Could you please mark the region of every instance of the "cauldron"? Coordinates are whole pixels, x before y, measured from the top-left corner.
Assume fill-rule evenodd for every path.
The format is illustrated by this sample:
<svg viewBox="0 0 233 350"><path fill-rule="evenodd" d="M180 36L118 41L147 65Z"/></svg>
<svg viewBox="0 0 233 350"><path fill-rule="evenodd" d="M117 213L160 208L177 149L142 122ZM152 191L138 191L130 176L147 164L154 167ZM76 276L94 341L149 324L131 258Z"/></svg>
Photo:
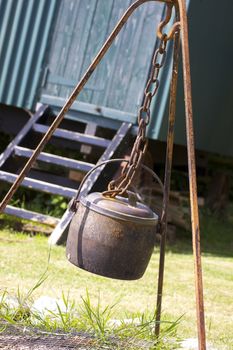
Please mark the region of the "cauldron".
<svg viewBox="0 0 233 350"><path fill-rule="evenodd" d="M128 191L128 198L120 196L113 198L107 197L97 191L82 198L77 202L76 211L70 225L66 248L66 254L69 261L78 267L90 272L110 278L126 280L134 280L142 277L150 260L155 244L156 228L158 221L158 217L149 207L138 200L136 194Z"/></svg>

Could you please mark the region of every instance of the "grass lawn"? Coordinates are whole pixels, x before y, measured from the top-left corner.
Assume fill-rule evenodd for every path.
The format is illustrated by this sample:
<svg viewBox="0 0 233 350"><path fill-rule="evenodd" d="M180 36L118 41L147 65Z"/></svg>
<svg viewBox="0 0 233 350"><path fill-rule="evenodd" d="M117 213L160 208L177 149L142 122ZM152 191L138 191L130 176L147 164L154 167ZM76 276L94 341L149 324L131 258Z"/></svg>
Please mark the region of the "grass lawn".
<svg viewBox="0 0 233 350"><path fill-rule="evenodd" d="M70 294L71 298L80 304L80 296L85 295L87 287L92 300L96 301L99 295L103 305L112 304L119 299L116 309L116 318L135 312L153 311L156 301L157 277L159 253L156 248L145 275L141 280L128 282L113 280L96 276L76 268L65 259L65 250L63 246L51 247L48 278L35 293L34 298L44 295L61 298L62 292ZM221 222L214 218L202 213L201 222L204 285L207 339L218 349L233 349L233 225L229 221ZM167 247L165 270L165 278L163 304L163 319L175 320L183 315L177 330L178 334L181 338L196 337L195 298L194 285L193 260L191 248L191 234L187 232L178 232L176 243ZM46 269L49 253L49 249L46 237L38 236L31 237L27 235L13 231L9 222L0 228L0 268L1 292L6 288L11 295L16 294L19 285L21 291L28 291Z"/></svg>

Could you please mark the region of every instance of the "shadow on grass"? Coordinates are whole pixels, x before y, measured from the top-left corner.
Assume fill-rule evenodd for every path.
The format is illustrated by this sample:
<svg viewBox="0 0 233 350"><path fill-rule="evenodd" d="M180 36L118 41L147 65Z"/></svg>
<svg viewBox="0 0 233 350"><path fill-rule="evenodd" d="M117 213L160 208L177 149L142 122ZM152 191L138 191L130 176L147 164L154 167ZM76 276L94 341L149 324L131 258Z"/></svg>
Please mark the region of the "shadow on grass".
<svg viewBox="0 0 233 350"><path fill-rule="evenodd" d="M210 214L207 210L204 209L200 211L200 223L201 245L201 250L204 255L209 255L208 254L221 257L233 257L233 221L231 221L226 217L219 217ZM167 250L176 253L188 254L192 254L192 233L188 231L177 229L176 238L176 243L167 245Z"/></svg>
<svg viewBox="0 0 233 350"><path fill-rule="evenodd" d="M233 220L227 219L227 217L218 217L210 214L205 208L200 211L200 221L201 243L201 250L203 254L208 254L221 257L233 257ZM191 231L187 231L177 228L176 235L176 241L173 243L167 243L166 250L174 253L187 254L192 254L192 235ZM0 229L7 228L20 232L24 233L24 226L25 220L23 220L3 214L0 214Z"/></svg>

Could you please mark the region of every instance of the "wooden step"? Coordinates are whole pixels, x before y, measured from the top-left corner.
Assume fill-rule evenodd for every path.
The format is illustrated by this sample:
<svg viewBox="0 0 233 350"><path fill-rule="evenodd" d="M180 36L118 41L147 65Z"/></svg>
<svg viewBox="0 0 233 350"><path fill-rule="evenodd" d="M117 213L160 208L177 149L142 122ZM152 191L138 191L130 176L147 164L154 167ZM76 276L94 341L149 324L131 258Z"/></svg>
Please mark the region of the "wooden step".
<svg viewBox="0 0 233 350"><path fill-rule="evenodd" d="M67 158L62 156L55 155L43 152L41 152L37 159L47 163L49 163L57 165L76 170L81 170L79 171L87 172L91 170L94 166L94 164L76 160ZM14 154L21 157L30 158L33 152L31 149L19 146L14 147Z"/></svg>
<svg viewBox="0 0 233 350"><path fill-rule="evenodd" d="M96 146L104 148L107 148L111 142L110 140L95 136L80 133L67 130L58 128L54 131L53 136L60 138L66 139L84 144ZM45 134L49 128L49 126L42 125L42 124L37 123L33 125L33 130L39 133Z"/></svg>
<svg viewBox="0 0 233 350"><path fill-rule="evenodd" d="M123 146L127 136L133 124L123 122L111 142L102 155L96 164L99 164L104 161L113 158L113 157L119 149L121 145ZM51 235L49 239L49 244L61 244L65 242L67 237L68 232L68 228L73 216L74 216L74 212L68 209L67 209L63 215L59 223L54 230ZM99 186L98 181L103 173L105 166L97 168L95 172L91 174L85 186L81 189L80 196L86 196L90 191L95 190L99 191ZM96 183L97 185L95 189Z"/></svg>
<svg viewBox="0 0 233 350"><path fill-rule="evenodd" d="M72 189L67 187L57 185L43 181L38 180L27 177L25 177L22 183L22 186L33 189L34 190L38 190L44 192L63 196L67 198L71 198L75 196L77 191L76 189ZM14 183L18 176L12 173L0 170L0 180L5 181L9 183Z"/></svg>
<svg viewBox="0 0 233 350"><path fill-rule="evenodd" d="M14 147L18 145L23 139L33 126L45 112L48 107L43 105L41 106L40 106L36 113L31 117L17 135L9 144L5 150L1 155L0 153L0 168L4 163L11 155L14 149Z"/></svg>
<svg viewBox="0 0 233 350"><path fill-rule="evenodd" d="M59 222L60 220L59 218L51 217L53 216L46 215L39 213L34 212L20 208L19 208L9 205L8 204L4 211L4 213L18 217L28 220L41 223L44 224L55 227Z"/></svg>

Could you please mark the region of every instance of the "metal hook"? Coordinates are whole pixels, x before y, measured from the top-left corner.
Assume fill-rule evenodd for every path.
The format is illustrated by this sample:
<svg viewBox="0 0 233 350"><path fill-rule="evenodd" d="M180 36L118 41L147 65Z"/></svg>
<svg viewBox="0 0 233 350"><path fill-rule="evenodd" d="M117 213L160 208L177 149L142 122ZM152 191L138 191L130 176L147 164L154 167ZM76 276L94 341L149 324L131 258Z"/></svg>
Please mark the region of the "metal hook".
<svg viewBox="0 0 233 350"><path fill-rule="evenodd" d="M162 31L164 27L168 24L171 18L172 12L173 4L167 3L166 6L167 7L166 16L164 20L159 23L157 31L157 35L159 38L160 39L164 38L165 41L167 41L171 39L173 39L174 34L180 29L180 22L178 21L174 23L168 34L163 33Z"/></svg>
<svg viewBox="0 0 233 350"><path fill-rule="evenodd" d="M76 211L77 204L79 201L81 193L81 190L88 177L98 168L107 164L115 162L124 162L129 163L129 160L127 160L123 158L118 158L116 159L110 159L102 162L93 167L84 177L81 182L76 195L72 201L71 202L69 209L75 211ZM157 174L151 169L145 165L144 164L140 164L141 167L151 174L153 178L157 181L162 190L163 193L164 191L164 186L161 180Z"/></svg>

